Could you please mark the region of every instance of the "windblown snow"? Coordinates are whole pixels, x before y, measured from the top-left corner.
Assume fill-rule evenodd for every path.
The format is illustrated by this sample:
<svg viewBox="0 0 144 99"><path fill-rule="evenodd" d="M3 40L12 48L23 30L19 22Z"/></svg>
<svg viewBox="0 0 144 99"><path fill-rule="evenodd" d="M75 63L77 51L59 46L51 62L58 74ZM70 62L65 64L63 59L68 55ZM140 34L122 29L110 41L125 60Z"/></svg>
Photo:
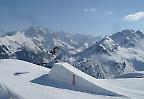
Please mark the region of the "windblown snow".
<svg viewBox="0 0 144 99"><path fill-rule="evenodd" d="M143 99L144 97L144 88L143 84L144 82L144 78L134 78L106 79L97 79L90 76L82 72L70 65L66 63L56 63L52 69L51 70L47 68L30 63L18 60L6 59L4 60L0 60L0 99ZM70 74L74 74L76 82L75 81L75 86L71 85L68 85L61 81L65 81L65 79L59 80L63 77L71 77Z"/></svg>

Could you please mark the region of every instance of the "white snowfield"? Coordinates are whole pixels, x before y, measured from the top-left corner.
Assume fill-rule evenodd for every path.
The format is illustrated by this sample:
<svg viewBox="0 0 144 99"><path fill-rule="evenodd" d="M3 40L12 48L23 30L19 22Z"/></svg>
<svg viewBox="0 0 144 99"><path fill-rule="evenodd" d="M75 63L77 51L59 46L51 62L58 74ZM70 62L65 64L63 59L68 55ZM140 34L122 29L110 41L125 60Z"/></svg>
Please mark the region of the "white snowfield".
<svg viewBox="0 0 144 99"><path fill-rule="evenodd" d="M18 60L6 59L8 60L0 60L0 99L144 99L144 88L143 84L144 82L144 78L140 78L110 79L96 79L78 70L70 65L66 63L59 63L55 64L51 71L47 68L30 63ZM74 86L72 82L73 80L71 74L75 74L75 83Z"/></svg>

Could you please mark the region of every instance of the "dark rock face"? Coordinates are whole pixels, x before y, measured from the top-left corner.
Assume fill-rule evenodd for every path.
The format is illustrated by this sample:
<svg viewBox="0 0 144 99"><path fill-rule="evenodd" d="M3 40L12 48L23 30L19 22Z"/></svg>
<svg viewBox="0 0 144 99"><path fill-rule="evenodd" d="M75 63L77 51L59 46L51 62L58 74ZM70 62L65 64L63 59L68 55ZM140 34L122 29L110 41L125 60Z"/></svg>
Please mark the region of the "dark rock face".
<svg viewBox="0 0 144 99"><path fill-rule="evenodd" d="M20 60L22 60L36 64L42 65L43 63L43 59L40 55L36 53L31 51L27 51L26 49L22 49L21 51L17 51L15 54L16 58Z"/></svg>
<svg viewBox="0 0 144 99"><path fill-rule="evenodd" d="M1 45L0 48L0 59L8 59L9 57L9 56L6 51L8 51L7 47L5 45Z"/></svg>

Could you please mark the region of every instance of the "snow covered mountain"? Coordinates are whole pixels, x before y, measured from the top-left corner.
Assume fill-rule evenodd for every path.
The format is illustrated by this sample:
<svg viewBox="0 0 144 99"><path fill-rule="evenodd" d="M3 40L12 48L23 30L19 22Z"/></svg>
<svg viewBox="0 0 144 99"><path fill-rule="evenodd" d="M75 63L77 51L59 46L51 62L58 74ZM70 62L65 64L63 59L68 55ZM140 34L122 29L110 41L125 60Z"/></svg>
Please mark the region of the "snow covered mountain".
<svg viewBox="0 0 144 99"><path fill-rule="evenodd" d="M41 64L45 61L44 60L46 57L42 55L46 55L48 54L46 49L42 48L36 44L29 38L28 38L22 33L18 31L17 32L13 32L5 34L5 36L1 37L0 38L0 58L3 59L14 58L30 62L37 64Z"/></svg>
<svg viewBox="0 0 144 99"><path fill-rule="evenodd" d="M127 73L137 71L143 71L144 69L144 59L143 44L144 38L143 40L144 34L141 34L143 33L139 31L135 32L132 30L122 30L124 31L115 34L111 36L107 36L105 37L101 40L85 50L77 54L69 59L68 62L75 66L77 68L88 74L97 78L109 78L113 77Z"/></svg>
<svg viewBox="0 0 144 99"><path fill-rule="evenodd" d="M30 27L30 28L21 32L18 31L14 32L10 32L6 33L0 37L0 58L3 59L14 58L30 62L37 64L44 65L50 67L58 60L65 56L71 56L71 55L79 52L92 45L95 41L99 40L98 38L88 37L84 35L80 35L78 36L63 32L50 32L47 28L37 27ZM45 64L50 63L47 65Z"/></svg>
<svg viewBox="0 0 144 99"><path fill-rule="evenodd" d="M134 30L130 30L126 29L128 30L124 30L115 34L114 34L110 37L117 43L121 46L126 47L134 47L137 42L138 44L139 40L142 40L140 39L144 38L144 34L142 32L138 31L135 32Z"/></svg>
<svg viewBox="0 0 144 99"><path fill-rule="evenodd" d="M52 67L54 63L61 61L67 62L84 72L94 77L99 78L109 78L121 75L127 73L136 71L140 71L144 70L144 51L143 53L144 45L143 47L144 39L144 35L142 32L138 31L128 30L124 30L110 36L105 36L103 39L99 40L98 38L92 37L88 37L84 35L74 35L60 31L61 32L50 32L47 28L35 27L30 27L30 28L22 32L9 32L0 37L0 58L3 59L14 58L22 60L41 65L51 68Z"/></svg>
<svg viewBox="0 0 144 99"><path fill-rule="evenodd" d="M24 31L24 34L28 37L30 38L35 42L40 44L46 48L50 51L51 50L56 46L60 47L69 52L70 53L74 54L83 50L86 48L87 48L97 41L101 39L99 36L99 38L97 37L91 37L84 35L80 35L76 34L75 36L73 33L73 35L69 33L66 33L62 31L56 32L50 32L47 28L37 27L30 27L30 28Z"/></svg>

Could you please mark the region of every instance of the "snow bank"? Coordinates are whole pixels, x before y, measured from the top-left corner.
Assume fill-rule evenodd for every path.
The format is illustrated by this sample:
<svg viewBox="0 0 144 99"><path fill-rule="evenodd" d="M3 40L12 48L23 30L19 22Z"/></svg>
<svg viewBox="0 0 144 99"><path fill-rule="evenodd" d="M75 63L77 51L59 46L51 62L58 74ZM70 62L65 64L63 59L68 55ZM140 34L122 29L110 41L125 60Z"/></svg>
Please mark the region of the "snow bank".
<svg viewBox="0 0 144 99"><path fill-rule="evenodd" d="M2 83L1 81L0 84L0 99L22 99L22 98L13 92L9 89L3 84Z"/></svg>
<svg viewBox="0 0 144 99"><path fill-rule="evenodd" d="M30 63L18 60L6 59L8 60L0 60L0 99L19 99L19 96L23 98L24 99L144 99L144 85L143 87L144 79L142 78L122 79L96 79L76 69L70 65L65 63L61 63L55 64L55 65L54 68L50 71L50 69ZM61 81L59 81L63 76L65 74L68 80L68 75L73 74L75 74L75 79L76 81L74 87L73 84L69 81L71 83L65 82L63 82L60 87L57 87ZM115 93L118 93L123 95L127 97L121 97L109 96L111 95L115 95ZM49 84L51 80L56 80L55 81L57 86L53 86L51 85L55 83ZM56 69L58 73L53 74L55 69L56 68ZM55 78L47 79L53 76ZM71 88L75 89L73 90L67 90ZM60 69L60 71L63 67L62 72L58 71ZM67 88L63 87L67 84ZM60 66L60 68L55 67L56 66ZM94 94L89 94L89 93L93 93ZM34 79L38 79L38 81L36 80ZM34 81L36 82L31 82Z"/></svg>
<svg viewBox="0 0 144 99"><path fill-rule="evenodd" d="M123 96L121 95L116 93L105 89L100 87L93 83L90 79L96 79L84 73L67 63L56 63L52 68L49 74L48 73L48 78L53 81L60 83L62 86L62 84L66 86L69 86L71 89L80 91L94 94L98 94L112 96Z"/></svg>

